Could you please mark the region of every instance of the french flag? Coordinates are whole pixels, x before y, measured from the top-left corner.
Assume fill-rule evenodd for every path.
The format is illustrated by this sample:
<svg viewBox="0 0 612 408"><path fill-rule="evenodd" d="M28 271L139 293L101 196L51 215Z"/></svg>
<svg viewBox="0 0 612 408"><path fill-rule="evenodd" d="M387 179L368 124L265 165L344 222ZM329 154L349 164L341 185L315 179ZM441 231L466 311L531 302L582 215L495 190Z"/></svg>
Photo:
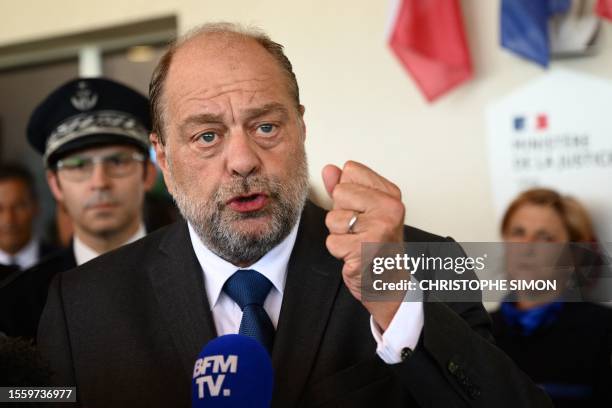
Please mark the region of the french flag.
<svg viewBox="0 0 612 408"><path fill-rule="evenodd" d="M474 76L470 52L465 34L461 8L459 0L395 0L392 4L391 22L387 37L390 48L405 68L410 74L428 101L433 101L451 89Z"/></svg>
<svg viewBox="0 0 612 408"><path fill-rule="evenodd" d="M549 19L556 14L562 14L568 11L571 4L570 0L502 0L501 7L500 40L503 47L524 58L539 64L543 67L548 67L550 60Z"/></svg>
<svg viewBox="0 0 612 408"><path fill-rule="evenodd" d="M596 14L603 18L610 20L612 20L612 0L598 0L596 4Z"/></svg>

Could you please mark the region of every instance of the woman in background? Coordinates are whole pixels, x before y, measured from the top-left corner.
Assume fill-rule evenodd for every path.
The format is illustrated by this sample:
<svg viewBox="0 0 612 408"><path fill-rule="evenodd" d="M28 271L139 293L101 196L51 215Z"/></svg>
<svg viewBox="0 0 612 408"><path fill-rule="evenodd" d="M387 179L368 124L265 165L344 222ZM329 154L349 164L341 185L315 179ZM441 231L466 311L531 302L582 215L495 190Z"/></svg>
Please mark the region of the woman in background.
<svg viewBox="0 0 612 408"><path fill-rule="evenodd" d="M548 393L557 407L612 407L612 310L589 302L571 302L564 300L565 293L560 289L542 296L533 296L527 292L513 294L512 298L501 304L500 309L492 314L493 332L498 345L538 384ZM514 262L514 266L522 269L520 279L527 279L526 274L536 278L555 278L563 284L573 281L569 275L559 276L566 268L558 268L546 263L554 253L561 259L567 253L567 242L595 243L595 237L588 213L578 201L548 189L532 189L521 194L512 202L503 218L501 229L502 236L514 253L522 252L529 253L535 262L520 260ZM517 272L509 272L510 278L517 278ZM556 277L550 274L555 271Z"/></svg>

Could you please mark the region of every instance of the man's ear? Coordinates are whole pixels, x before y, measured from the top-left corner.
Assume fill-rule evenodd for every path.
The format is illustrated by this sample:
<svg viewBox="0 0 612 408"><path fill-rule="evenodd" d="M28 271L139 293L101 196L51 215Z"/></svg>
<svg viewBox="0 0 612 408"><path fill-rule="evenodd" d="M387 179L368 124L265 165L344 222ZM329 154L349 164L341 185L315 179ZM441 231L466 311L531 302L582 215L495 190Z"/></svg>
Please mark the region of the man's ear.
<svg viewBox="0 0 612 408"><path fill-rule="evenodd" d="M159 135L153 131L150 135L150 141L154 148L156 156L156 161L160 168L162 172L166 186L169 192L172 193L172 187L169 182L169 178L167 176L168 169L166 153L166 147L162 142Z"/></svg>
<svg viewBox="0 0 612 408"><path fill-rule="evenodd" d="M300 116L300 122L302 130L302 132L304 140L305 140L306 136L306 127L304 119L305 109L306 108L302 105L299 105L298 109Z"/></svg>
<svg viewBox="0 0 612 408"><path fill-rule="evenodd" d="M58 178L57 173L51 170L47 170L46 175L47 181L51 191L56 201L63 203L63 194L60 183Z"/></svg>
<svg viewBox="0 0 612 408"><path fill-rule="evenodd" d="M149 160L147 160L145 166L146 166L145 170L144 185L145 191L150 191L153 187L155 184L157 176L157 170L154 164Z"/></svg>
<svg viewBox="0 0 612 408"><path fill-rule="evenodd" d="M39 216L41 211L40 209L40 205L38 201L39 200L34 200L32 204L33 212L33 213L35 216Z"/></svg>
<svg viewBox="0 0 612 408"><path fill-rule="evenodd" d="M149 135L150 141L154 148L156 156L156 160L161 169L164 174L167 169L167 164L165 152L165 147L162 142L158 134L154 132Z"/></svg>

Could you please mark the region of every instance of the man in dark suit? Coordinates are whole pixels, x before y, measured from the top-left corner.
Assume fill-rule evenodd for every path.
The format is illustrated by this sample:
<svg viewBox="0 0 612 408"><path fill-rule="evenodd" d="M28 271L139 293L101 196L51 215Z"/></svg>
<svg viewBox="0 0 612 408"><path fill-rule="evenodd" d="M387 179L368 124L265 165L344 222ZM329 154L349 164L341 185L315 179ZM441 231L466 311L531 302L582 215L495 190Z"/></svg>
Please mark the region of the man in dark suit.
<svg viewBox="0 0 612 408"><path fill-rule="evenodd" d="M342 168L327 166L323 172L324 183L333 200L333 209L327 213L306 200L308 181L304 143L305 129L295 74L281 47L263 34L227 24L210 24L171 46L153 75L150 91L153 116L152 139L165 180L185 220L55 278L38 332L41 349L55 371L57 384L76 384L80 401L87 406L189 406L192 367L201 347L215 336L237 332L254 337L270 350L275 372L274 406L404 406L472 406L549 407L547 397L491 342L488 317L480 303L461 303L378 301L361 297L361 242L449 242L444 238L403 225L404 209L398 187L362 164L348 161Z"/></svg>
<svg viewBox="0 0 612 408"><path fill-rule="evenodd" d="M8 265L0 264L0 281L2 281L6 279L10 279L12 275L20 273L18 272L20 271L16 268Z"/></svg>
<svg viewBox="0 0 612 408"><path fill-rule="evenodd" d="M28 125L28 138L32 146L43 155L49 186L58 203L65 207L72 222L74 233L70 247L56 252L28 270L0 286L0 330L11 336L35 337L39 319L46 301L49 284L56 274L76 267L103 253L143 237L145 233L142 217L144 194L155 182L156 170L148 159L150 145L148 137L150 119L146 97L122 84L106 79L73 79L55 90L34 110Z"/></svg>
<svg viewBox="0 0 612 408"><path fill-rule="evenodd" d="M34 221L39 211L37 196L34 180L31 173L23 165L13 164L0 164L0 264L10 267L15 273L0 276L0 286L7 280L16 276L22 271L34 265L41 259L59 248L41 241L34 232Z"/></svg>

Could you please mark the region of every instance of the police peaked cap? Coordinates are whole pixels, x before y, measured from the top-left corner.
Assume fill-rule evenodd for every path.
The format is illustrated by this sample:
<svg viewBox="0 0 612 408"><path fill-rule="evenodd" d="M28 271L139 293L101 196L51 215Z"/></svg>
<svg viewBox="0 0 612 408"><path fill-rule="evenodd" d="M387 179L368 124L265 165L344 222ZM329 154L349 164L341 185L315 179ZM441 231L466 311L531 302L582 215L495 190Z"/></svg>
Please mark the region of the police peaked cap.
<svg viewBox="0 0 612 408"><path fill-rule="evenodd" d="M151 124L148 99L138 92L126 86L111 80L99 78L82 78L72 80L52 92L32 113L27 128L27 138L32 147L43 155L43 159L47 167L52 167L58 159L67 153L91 147L113 144L129 144L138 147L147 155L150 146L149 135Z"/></svg>

